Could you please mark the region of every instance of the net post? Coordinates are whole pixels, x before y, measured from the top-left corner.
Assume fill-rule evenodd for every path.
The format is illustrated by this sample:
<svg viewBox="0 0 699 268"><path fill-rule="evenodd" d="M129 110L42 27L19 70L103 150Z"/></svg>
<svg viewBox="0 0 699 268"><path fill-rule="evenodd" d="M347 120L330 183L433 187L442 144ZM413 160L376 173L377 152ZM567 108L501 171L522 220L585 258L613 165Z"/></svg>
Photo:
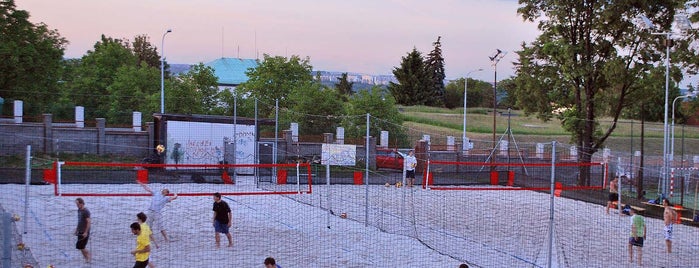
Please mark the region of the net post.
<svg viewBox="0 0 699 268"><path fill-rule="evenodd" d="M28 219L29 201L29 189L31 178L31 145L27 145L26 150L26 159L25 182L25 197L24 204L25 202L24 213L24 219ZM23 234L27 234L27 220L23 221Z"/></svg>
<svg viewBox="0 0 699 268"><path fill-rule="evenodd" d="M556 152L556 141L552 141L551 169L550 188L550 203L549 230L548 234L549 238L548 244L547 267L551 267L552 263L553 236L554 212L554 200L555 174Z"/></svg>
<svg viewBox="0 0 699 268"><path fill-rule="evenodd" d="M58 196L62 196L62 165L66 163L63 161L57 161L56 174L57 172L57 181L56 185L57 193Z"/></svg>
<svg viewBox="0 0 699 268"><path fill-rule="evenodd" d="M300 191L300 164L297 160L296 166L297 186L297 193L300 193L301 189ZM310 173L307 175L310 176Z"/></svg>

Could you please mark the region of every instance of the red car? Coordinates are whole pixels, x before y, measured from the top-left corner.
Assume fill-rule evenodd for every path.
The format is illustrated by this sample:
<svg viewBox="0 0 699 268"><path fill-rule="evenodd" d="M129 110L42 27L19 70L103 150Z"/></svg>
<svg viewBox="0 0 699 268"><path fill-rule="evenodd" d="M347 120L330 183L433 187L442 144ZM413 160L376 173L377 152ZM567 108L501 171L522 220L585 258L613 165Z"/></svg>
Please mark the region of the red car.
<svg viewBox="0 0 699 268"><path fill-rule="evenodd" d="M397 149L381 148L376 148L376 164L377 170L381 168L402 170L403 168L404 158L402 154Z"/></svg>

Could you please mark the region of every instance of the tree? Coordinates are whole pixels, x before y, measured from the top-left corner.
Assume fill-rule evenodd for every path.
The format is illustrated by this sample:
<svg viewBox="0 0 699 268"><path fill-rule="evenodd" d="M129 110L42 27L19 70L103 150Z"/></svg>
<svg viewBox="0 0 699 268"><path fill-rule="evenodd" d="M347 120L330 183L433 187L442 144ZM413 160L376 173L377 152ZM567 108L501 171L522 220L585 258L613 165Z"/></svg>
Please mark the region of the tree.
<svg viewBox="0 0 699 268"><path fill-rule="evenodd" d="M0 95L7 101L20 100L24 101L27 114L39 114L48 110L48 105L57 98L57 85L60 75L64 47L67 42L56 30L51 30L43 23L34 24L29 21L29 12L22 10L17 10L14 0L0 1L0 60ZM11 107L7 105L3 107Z"/></svg>
<svg viewBox="0 0 699 268"><path fill-rule="evenodd" d="M246 73L249 79L245 82L239 85L236 89L242 94L246 94L268 105L274 106L275 100L279 99L279 106L285 108L289 107L289 102L288 97L291 92L308 82L313 81L312 68L309 62L309 58L302 59L298 56L294 55L289 58L278 56L272 57L264 53L263 61L254 69L250 69Z"/></svg>
<svg viewBox="0 0 699 268"><path fill-rule="evenodd" d="M148 66L160 69L160 57L156 49L149 41L149 37L146 35L137 35L132 43L133 51L137 58L137 64L140 65L144 61Z"/></svg>
<svg viewBox="0 0 699 268"><path fill-rule="evenodd" d="M444 81L445 77L444 62L444 58L442 57L441 44L440 40L442 36L439 36L436 42L433 43L434 48L428 55L425 62L426 73L428 82L428 87L426 91L427 98L424 103L429 106L443 106L445 99L445 88Z"/></svg>
<svg viewBox="0 0 699 268"><path fill-rule="evenodd" d="M468 78L467 101L467 107L489 107L489 105L483 105L492 103L492 98L490 97L492 94L492 84L484 81ZM463 96L465 84L464 78L459 78L461 79L454 80L448 83L445 90L445 106L448 108L454 108L463 107ZM485 98L486 92L491 94L487 94L490 101L489 103Z"/></svg>
<svg viewBox="0 0 699 268"><path fill-rule="evenodd" d="M232 103L229 108L227 100L233 96L229 93L221 94L218 89L218 81L212 68L204 65L203 62L192 66L188 72L181 75L176 79L171 82L171 86L166 87L165 100L168 113L201 114L213 115L214 114L222 115L232 109Z"/></svg>
<svg viewBox="0 0 699 268"><path fill-rule="evenodd" d="M94 46L94 50L90 50L82 58L79 67L77 67L75 79L72 84L67 86L67 93L70 99L72 99L75 105L85 106L85 118L107 117L111 106L110 101L109 93L107 89L113 82L119 69L123 66L136 66L137 59L130 49L128 43L120 39L115 39L102 35L100 40ZM130 111L133 107L121 107Z"/></svg>
<svg viewBox="0 0 699 268"><path fill-rule="evenodd" d="M375 86L369 90L360 90L350 98L347 109L347 116L342 123L346 130L346 137L352 137L359 138L366 135L366 114L369 113L371 117L370 122L370 135L374 137L379 137L381 130L389 131L390 135L396 138L401 145L408 145L406 131L401 127L403 120L397 107L395 99L390 95L386 94L380 86Z"/></svg>
<svg viewBox="0 0 699 268"><path fill-rule="evenodd" d="M342 73L341 77L337 78L338 82L338 83L334 84L337 91L343 99L345 101L347 101L349 96L350 97L353 93L353 89L352 88L354 84L354 82L349 82L348 79L348 74L346 73Z"/></svg>
<svg viewBox="0 0 699 268"><path fill-rule="evenodd" d="M109 109L107 115L111 123L126 124L131 123L133 111L139 111L144 115L150 115L159 110L151 104L153 99L151 95L159 95L160 75L159 69L148 66L146 62L142 62L140 66L133 66L125 65L118 68L113 82L108 86L107 91L109 94Z"/></svg>
<svg viewBox="0 0 699 268"><path fill-rule="evenodd" d="M519 56L519 62L516 67L515 91L516 104L524 109L526 113L536 113L540 118L548 119L553 116L552 111L559 108L568 109L563 115L563 127L571 133L572 140L578 148L580 162L589 163L593 154L599 150L614 130L623 109L632 104L631 97L637 95L642 74L652 68L664 49L658 50L658 44L650 41L650 32L644 32L633 23L638 14L654 15L652 20L661 24L663 29L669 29L675 12L674 8L680 1L597 1L588 0L563 2L557 1L522 0L518 13L526 20L539 22L538 26L542 33L532 44L523 44ZM589 167L581 167L578 185L590 185ZM603 129L599 124L599 116L610 116L613 123Z"/></svg>
<svg viewBox="0 0 699 268"><path fill-rule="evenodd" d="M402 66L394 68L393 73L398 83L390 82L388 88L398 104L407 105L424 105L429 96L429 82L425 67L424 61L421 53L414 48L407 56L402 58L401 65Z"/></svg>
<svg viewBox="0 0 699 268"><path fill-rule="evenodd" d="M291 107L290 112L285 114L287 118L285 123L294 122L299 123L299 132L306 134L314 135L326 133L332 133L339 126L341 119L344 114L343 103L337 92L331 89L325 88L317 82L308 82L293 91L289 98Z"/></svg>

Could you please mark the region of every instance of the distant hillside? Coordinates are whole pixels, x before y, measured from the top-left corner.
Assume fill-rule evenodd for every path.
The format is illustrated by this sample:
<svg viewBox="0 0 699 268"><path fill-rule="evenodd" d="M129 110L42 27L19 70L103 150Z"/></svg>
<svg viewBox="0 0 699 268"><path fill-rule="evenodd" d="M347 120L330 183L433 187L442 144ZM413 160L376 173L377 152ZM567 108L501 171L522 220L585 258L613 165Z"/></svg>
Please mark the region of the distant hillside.
<svg viewBox="0 0 699 268"><path fill-rule="evenodd" d="M181 74L184 73L188 72L191 67L191 65L189 64L171 64L170 63L169 68L171 74L176 76Z"/></svg>

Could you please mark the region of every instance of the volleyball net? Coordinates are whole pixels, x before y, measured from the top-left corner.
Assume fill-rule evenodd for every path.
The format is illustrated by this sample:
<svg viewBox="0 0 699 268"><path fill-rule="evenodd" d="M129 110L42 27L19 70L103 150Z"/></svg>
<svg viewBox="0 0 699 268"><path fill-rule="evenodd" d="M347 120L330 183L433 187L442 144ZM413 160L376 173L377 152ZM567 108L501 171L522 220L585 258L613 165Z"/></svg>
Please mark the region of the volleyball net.
<svg viewBox="0 0 699 268"><path fill-rule="evenodd" d="M137 163L73 162L54 162L53 167L45 170L43 175L44 181L54 185L55 195L66 196L145 196L150 194L142 190L138 183L158 185L182 196L199 196L210 195L217 192L223 195L299 194L312 192L313 177L309 163L275 164L159 164ZM115 185L121 184L125 187L102 187L106 184Z"/></svg>
<svg viewBox="0 0 699 268"><path fill-rule="evenodd" d="M606 165L602 163L560 162L556 163L544 162L511 163L493 162L466 162L444 161L429 161L423 176L423 187L435 190L520 190L549 191L553 182L556 190L599 190L604 188L608 182ZM590 176L583 176L586 172Z"/></svg>

